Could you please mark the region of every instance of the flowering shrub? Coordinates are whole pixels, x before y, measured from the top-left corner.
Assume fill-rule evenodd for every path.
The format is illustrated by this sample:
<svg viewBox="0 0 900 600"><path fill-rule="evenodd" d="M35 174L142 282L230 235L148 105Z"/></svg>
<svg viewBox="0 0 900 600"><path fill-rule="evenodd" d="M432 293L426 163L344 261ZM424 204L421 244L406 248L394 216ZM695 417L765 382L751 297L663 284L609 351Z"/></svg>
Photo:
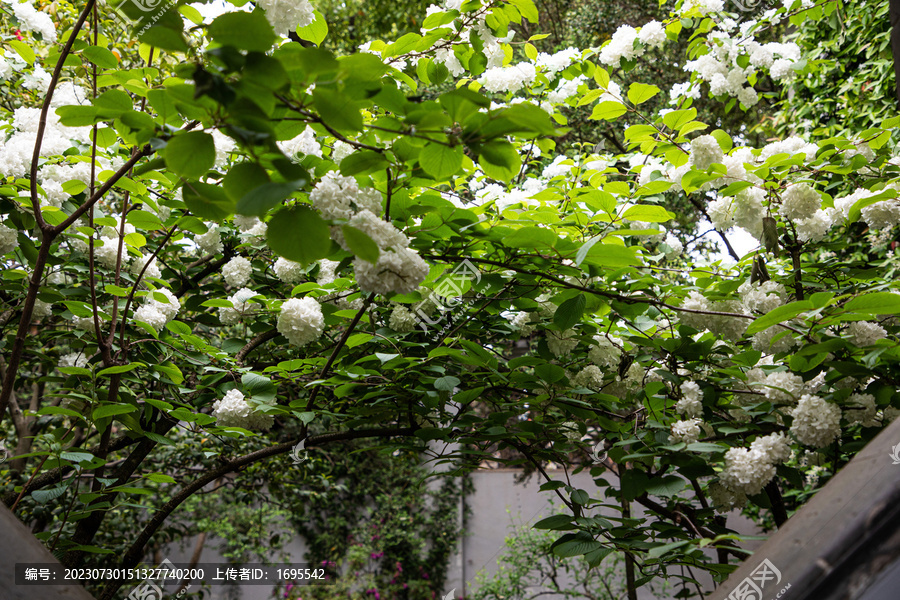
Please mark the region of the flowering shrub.
<svg viewBox="0 0 900 600"><path fill-rule="evenodd" d="M561 532L551 551L597 564L612 551L626 551L644 577L684 577L670 568L687 563L722 577L743 555L716 513L743 506L781 524L807 493L898 414L895 234L900 215L895 117L874 119L852 130L805 128L772 138L796 104L809 114L804 83L820 88L833 59L819 54L824 24L840 18L836 1L789 0L758 15L728 13L722 0L681 1L667 17L618 28L599 47L541 47L541 35L528 33L541 16L532 0L446 2L429 7L419 29L338 56L327 50L327 22L313 3L276 1L238 7L206 4L166 6L127 29L94 3L51 5L5 1L0 205L3 347L0 413L16 443L4 500L24 519L41 519L49 545L75 567L105 539L122 567L135 565L171 513L207 484L251 464L281 461L302 439L308 449L356 438L412 454L436 450L462 472L502 453L533 468L605 449L603 461L579 465L617 480L598 495L556 481L544 484L567 508L539 526ZM686 46L685 80L668 90L624 78L640 61L675 44ZM154 459L176 434L216 442L217 463L155 471ZM695 217L684 206L704 216L724 241L740 232L754 243L730 263L700 258ZM568 138L577 116L617 131L615 150ZM145 520L135 539L105 537L112 514L127 508ZM172 497L159 511L146 516L128 500L151 489ZM600 505L611 501L629 516L634 502L646 512L621 527L599 516ZM719 127L698 120L701 99L733 115ZM752 112L788 88L778 119ZM799 28L795 39L781 39L789 25ZM111 598L119 584L110 583L99 596Z"/></svg>

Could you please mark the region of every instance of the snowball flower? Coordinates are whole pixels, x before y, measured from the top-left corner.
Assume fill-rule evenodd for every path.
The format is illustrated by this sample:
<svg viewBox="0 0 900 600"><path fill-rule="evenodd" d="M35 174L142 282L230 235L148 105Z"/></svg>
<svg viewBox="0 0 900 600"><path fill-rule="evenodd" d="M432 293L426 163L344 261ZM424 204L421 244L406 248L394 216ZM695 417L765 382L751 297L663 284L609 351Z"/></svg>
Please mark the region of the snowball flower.
<svg viewBox="0 0 900 600"><path fill-rule="evenodd" d="M194 241L202 252L213 254L217 254L223 251L223 246L218 226L214 223L206 223L208 230L206 233L195 236Z"/></svg>
<svg viewBox="0 0 900 600"><path fill-rule="evenodd" d="M841 410L835 405L827 402L819 396L811 395L804 395L800 400L797 407L791 411L794 420L790 430L801 443L819 448L829 445L841 434L840 426Z"/></svg>
<svg viewBox="0 0 900 600"><path fill-rule="evenodd" d="M218 316L221 323L225 325L233 325L241 321L246 317L258 311L259 305L254 302L249 302L249 299L259 294L248 288L242 288L227 299L231 303L233 307L219 307L218 312Z"/></svg>
<svg viewBox="0 0 900 600"><path fill-rule="evenodd" d="M283 303L277 322L277 330L286 337L291 344L298 346L303 346L315 341L319 338L324 330L324 317L320 305L314 298L306 297L302 298L292 298Z"/></svg>
<svg viewBox="0 0 900 600"><path fill-rule="evenodd" d="M6 226L7 225L0 224L0 255L6 254L12 251L18 247L17 230Z"/></svg>
<svg viewBox="0 0 900 600"><path fill-rule="evenodd" d="M35 299L35 303L33 311L33 317L40 318L44 317L48 317L52 315L52 304L47 302L42 301L38 299Z"/></svg>
<svg viewBox="0 0 900 600"><path fill-rule="evenodd" d="M575 386L582 387L596 391L601 389L604 384L604 373L597 365L588 365L572 378L572 382Z"/></svg>
<svg viewBox="0 0 900 600"><path fill-rule="evenodd" d="M851 394L846 403L851 407L844 411L844 416L851 425L859 423L866 427L874 427L880 424L876 416L877 410L875 397L870 394Z"/></svg>
<svg viewBox="0 0 900 600"><path fill-rule="evenodd" d="M406 307L401 305L397 305L392 312L390 316L389 323L390 328L397 332L404 333L413 331L418 323L415 313Z"/></svg>
<svg viewBox="0 0 900 600"><path fill-rule="evenodd" d="M549 349L556 357L560 358L569 354L577 346L578 342L574 329L569 329L562 332L547 330L547 344Z"/></svg>
<svg viewBox="0 0 900 600"><path fill-rule="evenodd" d="M768 482L775 476L776 470L775 466L769 459L761 447L749 448L732 448L727 451L725 457L725 467L719 476L722 483L731 491L751 496L760 493Z"/></svg>
<svg viewBox="0 0 900 600"><path fill-rule="evenodd" d="M222 271L223 276L226 282L233 287L239 288L244 286L249 280L252 273L252 266L249 260L240 256L236 256L223 266Z"/></svg>
<svg viewBox="0 0 900 600"><path fill-rule="evenodd" d="M657 48L663 45L667 39L664 26L658 21L652 20L641 27L638 36L641 42L651 48Z"/></svg>
<svg viewBox="0 0 900 600"><path fill-rule="evenodd" d="M489 92L516 92L524 86L529 85L534 82L537 74L535 65L530 63L520 63L506 67L499 66L489 69L482 75L479 81Z"/></svg>
<svg viewBox="0 0 900 600"><path fill-rule="evenodd" d="M274 265L274 270L276 275L282 282L290 284L298 284L303 280L305 273L302 265L298 263L282 257L279 257Z"/></svg>
<svg viewBox="0 0 900 600"><path fill-rule="evenodd" d="M376 263L372 263L357 257L353 263L355 276L361 291L381 294L398 293L403 294L415 291L428 274L429 266L416 252L408 248L399 248L392 250L382 250Z"/></svg>
<svg viewBox="0 0 900 600"><path fill-rule="evenodd" d="M142 305L134 313L134 320L146 323L158 331L162 329L166 325L167 321L165 315L154 306L150 305Z"/></svg>
<svg viewBox="0 0 900 600"><path fill-rule="evenodd" d="M782 205L779 210L779 214L785 218L792 219L806 219L821 209L822 198L817 191L809 185L805 183L800 183L789 186L782 195Z"/></svg>
<svg viewBox="0 0 900 600"><path fill-rule="evenodd" d="M644 47L640 45L635 46L635 42L638 38L638 32L632 27L628 25L620 25L608 43L604 45L599 56L599 60L603 63L616 68L622 58L629 60L641 55L644 53Z"/></svg>
<svg viewBox="0 0 900 600"><path fill-rule="evenodd" d="M847 334L849 335L851 343L859 347L865 347L874 345L877 341L886 337L887 333L885 329L875 323L863 321L857 321L850 324L847 329Z"/></svg>
<svg viewBox="0 0 900 600"><path fill-rule="evenodd" d="M722 164L724 161L724 153L717 139L711 135L704 135L693 139L691 143L690 162L693 166L701 170L706 170L713 164Z"/></svg>
<svg viewBox="0 0 900 600"><path fill-rule="evenodd" d="M70 367L83 368L87 367L88 359L83 352L73 352L60 356L58 363L58 367L61 368Z"/></svg>
<svg viewBox="0 0 900 600"><path fill-rule="evenodd" d="M247 403L243 394L235 388L227 392L223 398L215 401L213 405L213 414L217 420L215 425L229 427L240 427L250 430L268 430L274 422L274 417L255 410Z"/></svg>
<svg viewBox="0 0 900 600"><path fill-rule="evenodd" d="M276 34L286 36L297 28L304 27L312 23L315 19L314 8L308 0L259 0L258 5L265 9L266 16L273 28Z"/></svg>
<svg viewBox="0 0 900 600"><path fill-rule="evenodd" d="M588 357L594 364L600 367L604 367L617 368L621 359L621 352L620 348L623 343L621 339L614 336L610 338L602 335L598 335L593 337L595 344L589 350Z"/></svg>
<svg viewBox="0 0 900 600"><path fill-rule="evenodd" d="M675 408L676 412L689 418L698 417L702 412L702 402L703 394L698 384L693 381L686 381L681 386L682 398L677 401Z"/></svg>
<svg viewBox="0 0 900 600"><path fill-rule="evenodd" d="M325 175L310 193L309 197L315 208L327 219L348 219L357 212L367 210L377 214L381 212L381 193L372 188L366 188L360 189L355 178L341 176L334 170Z"/></svg>
<svg viewBox="0 0 900 600"><path fill-rule="evenodd" d="M681 442L688 444L694 443L698 441L702 432L700 427L701 419L693 418L675 422L672 426L672 432L668 439L670 444Z"/></svg>

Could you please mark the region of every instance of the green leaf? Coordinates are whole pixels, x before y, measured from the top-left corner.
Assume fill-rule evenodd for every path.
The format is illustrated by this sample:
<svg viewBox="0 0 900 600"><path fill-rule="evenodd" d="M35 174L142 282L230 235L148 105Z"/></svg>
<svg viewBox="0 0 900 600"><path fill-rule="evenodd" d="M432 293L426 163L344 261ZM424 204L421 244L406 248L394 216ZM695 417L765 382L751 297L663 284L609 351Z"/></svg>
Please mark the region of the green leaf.
<svg viewBox="0 0 900 600"><path fill-rule="evenodd" d="M261 217L267 214L269 210L281 204L295 191L307 183L303 179L289 182L272 182L266 183L248 192L237 203L234 211L238 214Z"/></svg>
<svg viewBox="0 0 900 600"><path fill-rule="evenodd" d="M38 504L45 504L50 501L60 497L64 494L68 486L66 485L60 485L53 488L41 490L36 490L31 492L32 497Z"/></svg>
<svg viewBox="0 0 900 600"><path fill-rule="evenodd" d="M451 376L445 376L435 380L434 385L435 389L442 391L450 392L462 382L458 378Z"/></svg>
<svg viewBox="0 0 900 600"><path fill-rule="evenodd" d="M77 463L84 462L92 461L94 459L94 455L88 452L81 452L72 450L68 450L60 453L60 458L68 461Z"/></svg>
<svg viewBox="0 0 900 600"><path fill-rule="evenodd" d="M306 26L297 29L297 34L301 39L309 41L317 45L321 45L328 33L328 25L326 20L322 13L315 9L313 22Z"/></svg>
<svg viewBox="0 0 900 600"><path fill-rule="evenodd" d="M559 543L552 546L553 553L561 557L571 557L584 555L603 548L603 545L586 534L567 534L557 542ZM559 541L565 539L567 541Z"/></svg>
<svg viewBox="0 0 900 600"><path fill-rule="evenodd" d="M646 205L638 205L628 208L622 216L622 218L632 221L645 222L656 222L660 223L668 221L676 216L660 206Z"/></svg>
<svg viewBox="0 0 900 600"><path fill-rule="evenodd" d="M114 374L124 373L129 372L138 368L146 366L142 363L136 362L138 363L131 363L127 365L118 365L106 368L102 370L97 373L98 376L106 376Z"/></svg>
<svg viewBox="0 0 900 600"><path fill-rule="evenodd" d="M686 480L677 476L672 475L660 478L654 478L650 480L645 489L650 494L663 497L670 497L675 495L681 491L687 484Z"/></svg>
<svg viewBox="0 0 900 600"><path fill-rule="evenodd" d="M590 116L590 119L597 120L612 120L619 117L627 112L627 107L620 102L614 101L605 101L594 107Z"/></svg>
<svg viewBox="0 0 900 600"><path fill-rule="evenodd" d="M216 156L214 139L211 135L203 132L188 132L176 136L169 140L163 151L167 166L175 173L186 179L197 179L206 174L209 169L214 165Z"/></svg>
<svg viewBox="0 0 900 600"><path fill-rule="evenodd" d="M553 319L554 323L564 331L572 327L581 320L586 304L586 298L584 294L578 294L578 295L563 302L557 309L554 314Z"/></svg>
<svg viewBox="0 0 900 600"><path fill-rule="evenodd" d="M35 53L31 47L23 42L15 39L7 40L5 42L13 47L13 48L26 63L31 64L35 62Z"/></svg>
<svg viewBox="0 0 900 600"><path fill-rule="evenodd" d="M183 188L183 199L189 210L199 218L216 221L220 221L235 213L235 204L220 186L197 182L186 182Z"/></svg>
<svg viewBox="0 0 900 600"><path fill-rule="evenodd" d="M82 51L83 54L89 61L102 68L114 68L118 65L118 60L112 52L106 48L94 46L89 46Z"/></svg>
<svg viewBox="0 0 900 600"><path fill-rule="evenodd" d="M690 544L690 541L684 540L681 541L673 542L654 547L649 550L648 555L651 558L658 558L671 551Z"/></svg>
<svg viewBox="0 0 900 600"><path fill-rule="evenodd" d="M136 228L151 231L162 229L163 225L159 218L154 214L144 210L133 210L128 212L126 219L127 222L131 224Z"/></svg>
<svg viewBox="0 0 900 600"><path fill-rule="evenodd" d="M570 515L553 515L553 516L542 519L531 526L535 529L550 530L561 530L574 529L575 527L572 522L575 518Z"/></svg>
<svg viewBox="0 0 900 600"><path fill-rule="evenodd" d="M238 11L224 14L216 18L210 25L208 29L209 37L220 44L251 51L265 52L270 50L277 38L263 11L255 11L251 13Z"/></svg>
<svg viewBox="0 0 900 600"><path fill-rule="evenodd" d="M512 233L503 238L504 245L515 248L527 248L536 249L543 251L550 247L554 247L559 240L557 234L551 229L533 226L518 229Z"/></svg>
<svg viewBox="0 0 900 600"><path fill-rule="evenodd" d="M152 473L144 476L151 481L159 483L176 483L175 479L168 475L160 473Z"/></svg>
<svg viewBox="0 0 900 600"><path fill-rule="evenodd" d="M635 82L630 85L627 95L629 100L636 105L641 104L653 98L661 90L657 86Z"/></svg>
<svg viewBox="0 0 900 600"><path fill-rule="evenodd" d="M161 25L157 25L149 28L139 35L139 41L154 47L179 52L184 52L188 50L188 45L182 33L182 30L175 30L174 28Z"/></svg>
<svg viewBox="0 0 900 600"><path fill-rule="evenodd" d="M332 89L317 87L313 92L313 105L327 124L340 132L357 133L363 129L363 118L360 112L362 104L344 93Z"/></svg>
<svg viewBox="0 0 900 600"><path fill-rule="evenodd" d="M330 232L327 224L315 210L305 206L292 206L277 211L268 223L267 234L267 240L270 248L278 255L293 261L306 265L327 256L331 250L331 243Z"/></svg>
<svg viewBox="0 0 900 600"><path fill-rule="evenodd" d="M95 409L92 414L92 419L96 421L97 420L115 415L126 414L137 410L136 406L129 404L106 404Z"/></svg>
<svg viewBox="0 0 900 600"><path fill-rule="evenodd" d="M758 332L763 331L774 325L790 320L807 311L814 309L812 303L807 300L793 302L777 307L769 312L753 321L746 330L746 333L751 335Z"/></svg>
<svg viewBox="0 0 900 600"><path fill-rule="evenodd" d="M370 150L355 151L340 162L340 170L342 175L346 176L350 176L369 173L375 171L382 171L391 164L385 157L383 153Z"/></svg>
<svg viewBox="0 0 900 600"><path fill-rule="evenodd" d="M521 158L513 145L507 142L494 142L483 145L479 150L479 163L487 176L508 183L517 176L521 167Z"/></svg>
<svg viewBox="0 0 900 600"><path fill-rule="evenodd" d="M453 175L461 168L463 161L463 152L462 147L458 146L450 147L446 145L435 142L429 142L422 150L419 157L420 163L423 169L427 173L436 179L443 180Z"/></svg>
<svg viewBox="0 0 900 600"><path fill-rule="evenodd" d="M355 255L364 260L371 263L376 263L380 255L380 251L378 245L364 232L356 228L349 225L343 225L342 230L346 242L350 249Z"/></svg>
<svg viewBox="0 0 900 600"><path fill-rule="evenodd" d="M844 307L847 312L851 312L882 315L896 314L900 313L900 294L889 292L877 292L859 296L849 301Z"/></svg>

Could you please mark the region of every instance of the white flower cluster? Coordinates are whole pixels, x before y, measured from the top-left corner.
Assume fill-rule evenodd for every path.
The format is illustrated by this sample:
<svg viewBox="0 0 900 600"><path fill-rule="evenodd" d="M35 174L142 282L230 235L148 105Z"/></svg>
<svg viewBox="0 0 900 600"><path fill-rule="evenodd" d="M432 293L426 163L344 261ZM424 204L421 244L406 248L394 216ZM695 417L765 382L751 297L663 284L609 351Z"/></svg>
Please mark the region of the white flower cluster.
<svg viewBox="0 0 900 600"><path fill-rule="evenodd" d="M305 276L304 268L301 264L282 257L279 257L276 261L273 268L278 279L287 284L295 285L301 282Z"/></svg>
<svg viewBox="0 0 900 600"><path fill-rule="evenodd" d="M822 198L816 190L806 183L798 183L788 187L781 196L782 204L778 212L786 219L804 219L813 214L821 208Z"/></svg>
<svg viewBox="0 0 900 600"><path fill-rule="evenodd" d="M840 425L841 411L836 405L827 402L819 396L806 394L802 396L796 408L791 411L794 420L790 430L801 443L818 448L826 446L833 442L841 433Z"/></svg>
<svg viewBox="0 0 900 600"><path fill-rule="evenodd" d="M321 146L316 137L316 133L311 127L307 126L305 130L299 135L291 140L281 141L277 143L278 147L289 157L294 161L300 161L302 157L307 155L316 156L320 158L323 156ZM332 156L333 160L340 161Z"/></svg>
<svg viewBox="0 0 900 600"><path fill-rule="evenodd" d="M223 277L228 284L233 287L238 288L244 287L250 279L252 272L252 263L247 259L240 256L236 256L223 266L222 271Z"/></svg>
<svg viewBox="0 0 900 600"><path fill-rule="evenodd" d="M307 0L259 0L258 5L265 9L266 16L273 28L276 34L285 36L299 28L311 24L315 18L313 5Z"/></svg>
<svg viewBox="0 0 900 600"><path fill-rule="evenodd" d="M725 513L735 508L743 508L747 502L747 497L743 494L737 494L733 492L720 483L716 482L709 485L707 491L711 503L719 513Z"/></svg>
<svg viewBox="0 0 900 600"><path fill-rule="evenodd" d="M241 392L235 389L227 391L223 398L215 401L213 405L213 414L216 418L216 425L226 427L239 427L250 430L268 430L274 422L274 417L254 409L250 406Z"/></svg>
<svg viewBox="0 0 900 600"><path fill-rule="evenodd" d="M776 469L774 465L785 461L790 458L791 452L788 442L783 433L779 432L763 437L757 437L751 444L750 448L732 448L727 451L725 457L725 467L719 476L720 482L733 493L751 496L760 493L768 482L775 476Z"/></svg>
<svg viewBox="0 0 900 600"><path fill-rule="evenodd" d="M30 168L38 128L40 124L41 108L20 107L14 110L12 124L12 134L6 142L0 146L0 171L6 175L21 177L26 175ZM73 142L90 144L91 127L67 127L60 124L58 115L51 109L48 114L41 147L41 157L59 156L73 146ZM82 179L85 175L90 178L90 163L80 163L77 169ZM56 196L68 197L60 189L54 192ZM61 105L55 101L50 104L53 109Z"/></svg>
<svg viewBox="0 0 900 600"><path fill-rule="evenodd" d="M59 356L58 368L69 368L73 367L84 368L88 365L88 357L82 352L74 352Z"/></svg>
<svg viewBox="0 0 900 600"><path fill-rule="evenodd" d="M500 66L489 69L482 74L478 81L490 92L516 92L526 85L531 85L534 81L537 75L535 64L522 62L517 64L504 67Z"/></svg>
<svg viewBox="0 0 900 600"><path fill-rule="evenodd" d="M175 318L180 308L180 304L179 300L171 291L166 288L160 288L160 289L149 291L145 297L144 302L134 313L133 317L135 321L140 321L148 324L158 331L162 329L168 322ZM163 296L163 299L158 298L159 295Z"/></svg>
<svg viewBox="0 0 900 600"><path fill-rule="evenodd" d="M391 313L389 320L389 325L391 329L400 333L407 333L413 331L416 327L418 323L415 313L405 306L397 304Z"/></svg>
<svg viewBox="0 0 900 600"><path fill-rule="evenodd" d="M40 34L44 42L49 43L55 42L57 38L56 28L50 15L36 9L33 4L33 0L27 0L23 2L19 2L16 0L4 0L9 4L11 4L14 15L18 20L22 29Z"/></svg>
<svg viewBox="0 0 900 600"><path fill-rule="evenodd" d="M212 254L217 254L222 252L224 248L221 239L221 234L218 225L212 222L204 223L208 229L206 233L195 236L194 241L202 252Z"/></svg>
<svg viewBox="0 0 900 600"><path fill-rule="evenodd" d="M566 49L555 53L551 55L543 52L539 53L534 61L536 65L544 70L550 80L558 73L564 70L576 60L580 59L581 55L581 50L570 47Z"/></svg>
<svg viewBox="0 0 900 600"><path fill-rule="evenodd" d="M52 304L47 302L42 301L39 299L35 299L35 303L33 311L33 317L40 318L52 316Z"/></svg>
<svg viewBox="0 0 900 600"><path fill-rule="evenodd" d="M136 277L143 271L143 278L156 278L160 278L162 274L157 263L156 259L151 257L151 255L143 255L133 261L130 268L130 272Z"/></svg>
<svg viewBox="0 0 900 600"><path fill-rule="evenodd" d="M574 348L578 345L578 340L577 335L574 329L568 329L561 332L560 331L546 330L546 337L547 345L550 350L557 358L561 358L570 354Z"/></svg>
<svg viewBox="0 0 900 600"><path fill-rule="evenodd" d="M850 396L847 401L848 405L856 408L849 408L844 410L843 415L851 425L860 424L866 427L875 427L881 425L880 420L876 417L877 413L876 398L872 395L855 393Z"/></svg>
<svg viewBox="0 0 900 600"><path fill-rule="evenodd" d="M381 212L381 193L371 188L360 189L354 178L338 176L336 172L329 172L310 194L313 205L328 219L349 219L349 225L366 233L379 247L380 255L375 264L358 257L354 260L354 272L361 290L380 294L399 293L409 293L415 290L428 274L429 267L416 252L408 247L409 239L390 223L377 218L377 213ZM345 249L349 249L340 226L331 228L331 237Z"/></svg>
<svg viewBox="0 0 900 600"><path fill-rule="evenodd" d="M713 164L720 164L724 162L724 153L717 139L711 135L703 135L693 139L691 142L691 147L689 163L698 169L702 170L706 170Z"/></svg>
<svg viewBox="0 0 900 600"><path fill-rule="evenodd" d="M859 347L866 347L874 345L877 341L886 337L888 332L876 323L861 321L857 321L849 324L847 328L847 333L850 338L851 343Z"/></svg>
<svg viewBox="0 0 900 600"><path fill-rule="evenodd" d="M621 358L623 341L619 337L611 336L597 335L593 338L595 343L589 350L588 357L594 364L600 367L614 368L618 368Z"/></svg>
<svg viewBox="0 0 900 600"><path fill-rule="evenodd" d="M382 210L382 194L373 188L360 188L355 178L340 176L337 171L331 171L325 175L310 193L309 197L316 209L327 219L348 219L357 212L368 210L375 214L380 214Z"/></svg>
<svg viewBox="0 0 900 600"><path fill-rule="evenodd" d="M277 330L288 339L291 344L298 346L303 346L315 341L319 338L324 330L324 317L319 303L314 298L305 297L303 298L292 298L283 303L277 322Z"/></svg>
<svg viewBox="0 0 900 600"><path fill-rule="evenodd" d="M669 437L669 443L674 444L680 442L688 444L694 443L698 441L702 432L700 425L703 420L696 418L677 421L672 425L672 432Z"/></svg>
<svg viewBox="0 0 900 600"><path fill-rule="evenodd" d="M572 380L573 385L577 387L582 387L596 391L600 390L604 384L604 373L597 365L588 365L576 374Z"/></svg>
<svg viewBox="0 0 900 600"><path fill-rule="evenodd" d="M4 224L0 224L0 255L6 254L16 249L19 245L17 237L18 233L16 229L8 227Z"/></svg>
<svg viewBox="0 0 900 600"><path fill-rule="evenodd" d="M680 387L682 397L677 402L675 406L676 412L689 418L699 417L702 413L702 403L703 393L698 384L693 381L686 381Z"/></svg>
<svg viewBox="0 0 900 600"><path fill-rule="evenodd" d="M620 25L608 43L604 45L600 52L599 59L603 64L614 67L618 67L621 59L630 60L640 56L644 53L645 49L643 45L634 43L639 39L639 33L635 28L628 25Z"/></svg>
<svg viewBox="0 0 900 600"><path fill-rule="evenodd" d="M218 312L218 317L221 323L225 325L233 325L243 321L245 317L249 316L255 313L259 310L259 304L248 300L259 294L248 288L241 288L227 299L232 305L232 307L219 307Z"/></svg>
<svg viewBox="0 0 900 600"><path fill-rule="evenodd" d="M266 235L267 229L267 224L254 216L234 215L233 221L240 231L243 238L247 238L250 241L254 241L250 238L262 238Z"/></svg>
<svg viewBox="0 0 900 600"><path fill-rule="evenodd" d="M678 318L682 323L700 330L708 330L727 339L734 341L740 339L749 324L750 320L735 316L682 312L678 312ZM699 292L692 291L682 304L681 308L691 310L738 314L745 314L743 305L740 301L730 300L715 302L711 302Z"/></svg>

